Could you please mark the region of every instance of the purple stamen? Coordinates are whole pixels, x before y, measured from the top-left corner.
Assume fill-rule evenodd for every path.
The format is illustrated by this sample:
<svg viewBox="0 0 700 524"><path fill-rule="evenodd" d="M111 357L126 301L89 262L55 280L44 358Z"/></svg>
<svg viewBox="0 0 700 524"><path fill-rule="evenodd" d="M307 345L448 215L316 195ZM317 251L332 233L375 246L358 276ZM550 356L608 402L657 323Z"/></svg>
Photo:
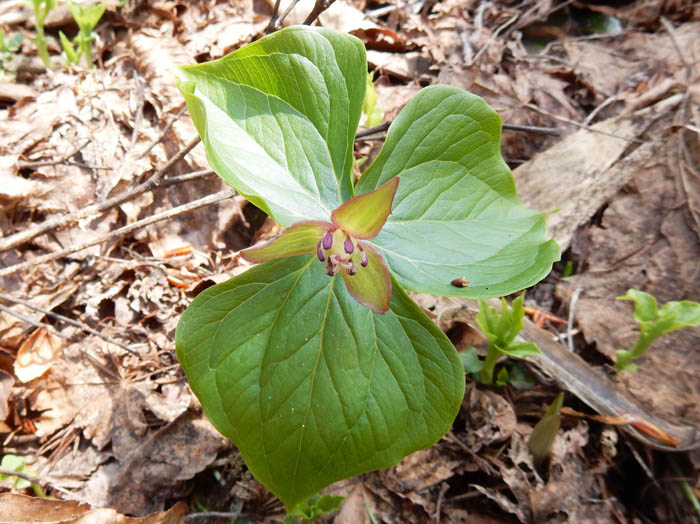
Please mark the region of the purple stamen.
<svg viewBox="0 0 700 524"><path fill-rule="evenodd" d="M322 246L322 240L319 240L317 247L317 255L318 259L322 262L325 261L325 257Z"/></svg>
<svg viewBox="0 0 700 524"><path fill-rule="evenodd" d="M325 250L330 250L333 244L333 232L329 229L322 240L322 245Z"/></svg>
<svg viewBox="0 0 700 524"><path fill-rule="evenodd" d="M327 275L332 277L335 273L330 259L329 259L326 265L326 266L325 270Z"/></svg>
<svg viewBox="0 0 700 524"><path fill-rule="evenodd" d="M344 242L344 249L347 254L352 254L354 250L354 245L351 238L347 235Z"/></svg>
<svg viewBox="0 0 700 524"><path fill-rule="evenodd" d="M346 268L348 275L351 276L355 275L357 272L357 267L355 263L351 261L350 261Z"/></svg>

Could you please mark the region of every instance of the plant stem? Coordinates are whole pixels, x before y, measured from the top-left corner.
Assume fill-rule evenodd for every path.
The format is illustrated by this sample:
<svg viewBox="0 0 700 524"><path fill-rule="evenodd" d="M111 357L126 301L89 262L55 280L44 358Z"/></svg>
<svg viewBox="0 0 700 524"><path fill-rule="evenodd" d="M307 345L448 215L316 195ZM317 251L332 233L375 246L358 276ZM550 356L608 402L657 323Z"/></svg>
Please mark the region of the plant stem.
<svg viewBox="0 0 700 524"><path fill-rule="evenodd" d="M642 356L646 349L659 337L645 333L643 329L635 343L630 349L617 351L617 360L614 367L618 370L622 370L632 361Z"/></svg>
<svg viewBox="0 0 700 524"><path fill-rule="evenodd" d="M500 353L495 345L489 344L486 357L484 361L483 366L480 372L480 381L484 384L490 384L493 382L493 378L495 367L497 361L500 356Z"/></svg>
<svg viewBox="0 0 700 524"><path fill-rule="evenodd" d="M42 61L47 69L50 69L50 60L47 43L42 22L41 25L37 19L36 30L37 34L34 40L38 53Z"/></svg>

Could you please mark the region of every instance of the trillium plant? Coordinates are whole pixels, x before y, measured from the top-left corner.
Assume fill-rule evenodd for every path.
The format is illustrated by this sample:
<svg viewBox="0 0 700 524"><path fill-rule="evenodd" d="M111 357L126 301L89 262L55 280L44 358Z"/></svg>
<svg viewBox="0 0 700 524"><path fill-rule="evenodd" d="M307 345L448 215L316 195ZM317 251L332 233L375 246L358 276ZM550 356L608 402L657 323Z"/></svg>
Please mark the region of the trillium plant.
<svg viewBox="0 0 700 524"><path fill-rule="evenodd" d="M454 346L404 291L477 298L506 295L538 282L559 258L559 247L545 236L545 215L520 205L511 173L500 155L500 117L480 98L455 87L435 86L423 89L394 119L381 152L356 182L353 173L353 146L365 96L367 68L364 46L355 37L321 28L292 27L267 36L216 61L178 69L179 84L214 171L284 228L276 238L240 252L242 257L258 265L199 294L181 318L176 335L177 354L193 390L214 426L237 446L253 475L283 501L290 512L331 482L396 464L409 453L433 445L450 427L460 407L465 385L464 370Z"/></svg>

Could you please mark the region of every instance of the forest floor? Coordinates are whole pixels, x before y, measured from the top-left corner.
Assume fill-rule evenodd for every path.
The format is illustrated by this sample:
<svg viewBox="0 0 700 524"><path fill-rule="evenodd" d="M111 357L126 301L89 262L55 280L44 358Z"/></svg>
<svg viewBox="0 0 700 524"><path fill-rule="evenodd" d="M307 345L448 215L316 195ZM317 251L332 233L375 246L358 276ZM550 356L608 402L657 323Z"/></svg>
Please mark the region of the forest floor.
<svg viewBox="0 0 700 524"><path fill-rule="evenodd" d="M547 222L563 253L549 277L526 293L537 336L572 344L575 354L558 358L580 381L533 360L523 363L518 387L485 388L468 378L465 400L451 431L436 446L410 455L396 467L336 483L329 490L348 498L325 522L379 523L615 522L700 522L700 437L700 328L680 330L659 340L640 362L638 372L613 372L615 350L632 345L637 333L630 302L615 300L632 287L651 293L660 301L700 299L700 6L690 0L576 1L338 0L315 22L362 38L386 123L425 85L452 84L484 97L503 118L502 148L525 206L554 212ZM0 522L33 522L52 512L52 522L283 522L284 506L249 474L238 451L214 430L189 388L175 356L174 333L181 314L198 292L248 269L237 252L276 231L270 220L212 173L171 71L173 64L192 64L218 58L264 35L274 8L270 0L106 1L107 10L96 30L95 67L65 67L57 42L59 29L72 36L78 30L62 1L46 21L54 67L47 72L35 53L33 12L22 0L0 2L0 26L7 35L25 34L20 50L1 59L0 89L0 468L23 474L0 482L0 514ZM483 340L458 302L415 296L461 351ZM525 442L547 407L562 390L567 409L548 462L533 469ZM635 426L613 415L611 391L635 407ZM381 136L356 140L356 157L373 157L381 146ZM301 0L282 24L302 23L315 2ZM230 517L195 518L201 512L228 512ZM38 494L40 487L56 499L17 497Z"/></svg>

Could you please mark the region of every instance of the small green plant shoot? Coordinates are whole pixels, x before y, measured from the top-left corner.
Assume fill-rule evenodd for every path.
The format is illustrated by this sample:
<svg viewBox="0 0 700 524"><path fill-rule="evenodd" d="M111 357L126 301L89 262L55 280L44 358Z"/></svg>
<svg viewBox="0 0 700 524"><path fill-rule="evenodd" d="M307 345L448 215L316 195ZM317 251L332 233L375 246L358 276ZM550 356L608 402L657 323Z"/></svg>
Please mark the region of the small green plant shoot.
<svg viewBox="0 0 700 524"><path fill-rule="evenodd" d="M541 464L549 455L557 433L561 425L561 409L563 404L564 394L560 392L546 411L542 418L535 426L528 441L528 448L533 456L533 460L536 465Z"/></svg>
<svg viewBox="0 0 700 524"><path fill-rule="evenodd" d="M36 477L37 473L25 464L25 457L11 454L5 454L0 462L0 468L6 471L18 473L33 477ZM29 481L23 478L7 474L0 474L0 483L9 484L13 489L22 490L31 487L37 497L46 497L44 490L37 484Z"/></svg>
<svg viewBox="0 0 700 524"><path fill-rule="evenodd" d="M56 5L55 0L31 0L31 5L35 13L36 35L32 40L36 46L39 55L44 65L48 70L51 67L47 41L44 30L44 22L48 14Z"/></svg>
<svg viewBox="0 0 700 524"><path fill-rule="evenodd" d="M618 300L630 300L634 302L634 317L639 325L640 331L638 339L630 349L616 351L617 360L614 367L618 370L636 371L637 365L629 363L642 356L649 346L658 338L663 335L684 327L691 327L700 325L700 304L692 301L670 301L666 303L659 309L655 297L647 293L632 288L623 296L617 297Z"/></svg>
<svg viewBox="0 0 700 524"><path fill-rule="evenodd" d="M479 298L509 294L541 280L561 254L555 242L546 238L544 214L526 208L518 201L513 178L499 151L501 119L480 97L450 86L425 87L395 118L380 153L354 185L353 146L367 88L367 65L364 45L355 37L322 28L294 27L275 32L216 61L179 68L180 88L205 147L209 163L219 176L285 228L275 239L240 252L242 257L259 265L198 295L183 315L176 332L177 354L190 384L212 423L239 448L252 474L282 500L290 512L331 482L373 470L393 466L409 453L432 445L449 429L459 409L465 386L463 366L449 339L409 297L405 290L445 295Z"/></svg>
<svg viewBox="0 0 700 524"><path fill-rule="evenodd" d="M315 495L306 502L301 503L294 508L285 521L285 524L314 524L318 518L334 511L339 508L345 497L339 496L332 496L325 493L323 496Z"/></svg>
<svg viewBox="0 0 700 524"><path fill-rule="evenodd" d="M106 7L101 1L85 7L70 0L68 0L68 5L75 21L79 28L79 31L72 42L62 31L59 31L59 35L64 52L69 63L78 64L80 60L81 56L85 56L87 66L91 67L93 63L92 54L92 44L96 37L94 30L105 11Z"/></svg>
<svg viewBox="0 0 700 524"><path fill-rule="evenodd" d="M367 84L365 97L363 105L363 112L366 116L364 125L368 128L372 128L377 126L382 123L384 116L384 112L378 103L378 99L373 81L373 73L367 73Z"/></svg>
<svg viewBox="0 0 700 524"><path fill-rule="evenodd" d="M4 78L8 76L10 80L14 79L14 69L12 66L12 62L16 53L19 49L24 36L20 33L16 33L11 36L5 34L4 30L0 29L0 80L6 79Z"/></svg>
<svg viewBox="0 0 700 524"><path fill-rule="evenodd" d="M501 298L501 312L491 306L483 299L479 299L479 312L477 316L477 323L488 342L487 354L480 371L480 383L489 384L493 382L495 366L499 358L505 355L517 358L523 358L540 353L539 349L533 342L522 342L514 340L523 327L524 305L524 293L512 301L512 308L509 308L504 298ZM504 367L499 374L498 381L500 386L508 382L507 371ZM505 371L506 375L501 375Z"/></svg>

